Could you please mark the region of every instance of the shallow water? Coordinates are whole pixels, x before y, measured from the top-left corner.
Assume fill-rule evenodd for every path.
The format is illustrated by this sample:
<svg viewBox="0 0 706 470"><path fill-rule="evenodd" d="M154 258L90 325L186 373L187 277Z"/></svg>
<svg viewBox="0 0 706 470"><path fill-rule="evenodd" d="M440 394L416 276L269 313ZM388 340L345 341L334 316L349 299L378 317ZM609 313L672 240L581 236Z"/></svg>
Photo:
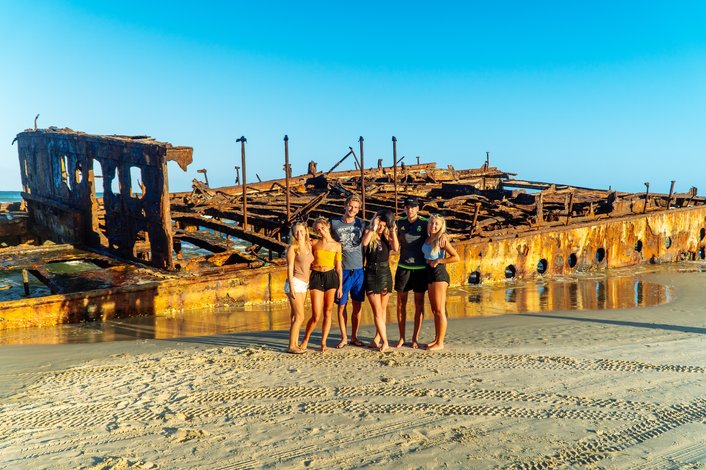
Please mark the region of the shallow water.
<svg viewBox="0 0 706 470"><path fill-rule="evenodd" d="M579 310L606 310L649 307L670 302L674 293L668 286L645 279L648 274L661 271L675 276L681 271L706 271L704 263L684 263L676 265L640 267L597 274L585 274L534 281L515 281L494 285L467 286L450 289L447 304L449 318L465 318L509 314ZM290 322L288 303L266 306L244 307L238 309L194 311L167 317L139 317L43 328L0 331L0 344L50 344L89 343L141 339L164 339L234 333L287 330ZM388 324L395 324L395 299L393 294L388 309ZM363 312L363 325L372 325L372 315L366 301ZM338 326L334 317L331 339L338 338ZM413 306L410 294L407 319L412 320ZM73 266L74 269L84 269L88 266ZM431 318L427 305L427 319Z"/></svg>

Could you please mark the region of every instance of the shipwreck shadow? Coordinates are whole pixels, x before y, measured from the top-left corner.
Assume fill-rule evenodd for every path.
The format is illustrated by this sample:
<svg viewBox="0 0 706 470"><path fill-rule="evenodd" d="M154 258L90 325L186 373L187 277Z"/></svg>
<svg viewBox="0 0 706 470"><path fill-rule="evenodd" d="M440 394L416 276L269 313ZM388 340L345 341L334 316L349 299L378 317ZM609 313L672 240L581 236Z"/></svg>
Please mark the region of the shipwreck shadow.
<svg viewBox="0 0 706 470"><path fill-rule="evenodd" d="M195 336L175 338L167 338L159 340L179 343L200 344L211 346L234 347L246 348L251 347L263 348L280 352L287 349L289 341L289 330L276 330L274 331L253 332L245 333L234 333L220 334L208 336ZM321 333L314 332L311 336L309 344L309 350L315 350L321 342ZM330 349L335 349L335 345L340 341L340 335L329 335L327 344Z"/></svg>
<svg viewBox="0 0 706 470"><path fill-rule="evenodd" d="M531 317L557 319L596 323L618 326L624 326L640 328L657 329L682 333L701 334L706 334L706 328L700 327L695 327L680 325L675 325L659 323L637 322L621 320L616 320L593 318L579 317L545 314L534 314L527 313L519 315Z"/></svg>

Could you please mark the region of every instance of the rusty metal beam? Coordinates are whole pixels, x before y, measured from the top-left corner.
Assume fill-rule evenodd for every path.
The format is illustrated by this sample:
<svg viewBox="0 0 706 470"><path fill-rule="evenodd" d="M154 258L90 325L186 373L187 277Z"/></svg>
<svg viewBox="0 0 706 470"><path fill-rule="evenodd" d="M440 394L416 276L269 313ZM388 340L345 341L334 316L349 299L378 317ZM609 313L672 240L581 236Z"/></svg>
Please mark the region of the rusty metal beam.
<svg viewBox="0 0 706 470"><path fill-rule="evenodd" d="M285 243L273 238L258 234L256 232L245 230L241 227L233 226L211 219L207 219L189 214L174 214L173 219L187 224L211 229L236 237L242 240L261 245L279 253L283 252L287 246Z"/></svg>

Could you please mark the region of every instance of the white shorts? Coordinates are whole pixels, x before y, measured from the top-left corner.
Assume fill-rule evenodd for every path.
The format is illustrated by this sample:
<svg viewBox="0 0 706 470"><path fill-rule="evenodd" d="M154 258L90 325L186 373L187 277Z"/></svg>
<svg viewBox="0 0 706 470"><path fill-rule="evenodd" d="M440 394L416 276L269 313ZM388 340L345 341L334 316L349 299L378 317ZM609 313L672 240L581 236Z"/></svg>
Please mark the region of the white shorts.
<svg viewBox="0 0 706 470"><path fill-rule="evenodd" d="M295 293L306 293L308 286L307 282L297 278L293 277L293 289ZM284 291L287 295L290 293L290 287L289 280L287 279L284 286Z"/></svg>

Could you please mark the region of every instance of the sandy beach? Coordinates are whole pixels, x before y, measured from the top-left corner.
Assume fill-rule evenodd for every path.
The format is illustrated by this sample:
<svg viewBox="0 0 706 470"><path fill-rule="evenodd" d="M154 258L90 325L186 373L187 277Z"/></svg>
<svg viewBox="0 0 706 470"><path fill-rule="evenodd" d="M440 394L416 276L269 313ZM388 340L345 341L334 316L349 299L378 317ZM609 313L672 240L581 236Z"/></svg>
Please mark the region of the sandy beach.
<svg viewBox="0 0 706 470"><path fill-rule="evenodd" d="M344 468L372 466L387 468L705 468L706 456L706 272L656 272L644 278L669 286L673 295L669 303L653 307L596 311L586 310L450 319L446 350L434 353L403 348L385 354L354 347L296 356L282 353L287 343L287 331L233 334L166 340L145 340L92 344L0 347L0 468L118 469L127 468ZM425 321L422 339L433 337L432 321ZM372 336L372 326L364 326L364 338ZM391 338L396 338L395 325L389 325Z"/></svg>

